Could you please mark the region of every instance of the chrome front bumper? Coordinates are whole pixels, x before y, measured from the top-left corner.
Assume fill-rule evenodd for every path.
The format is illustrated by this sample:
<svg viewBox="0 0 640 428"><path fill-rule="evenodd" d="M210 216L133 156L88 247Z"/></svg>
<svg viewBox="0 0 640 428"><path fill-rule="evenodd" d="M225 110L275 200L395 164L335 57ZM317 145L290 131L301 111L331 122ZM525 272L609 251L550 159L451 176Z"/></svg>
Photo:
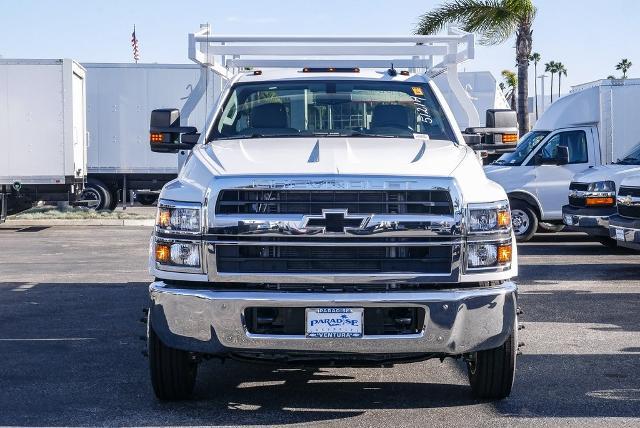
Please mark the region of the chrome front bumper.
<svg viewBox="0 0 640 428"><path fill-rule="evenodd" d="M596 236L609 236L609 218L616 212L615 207L596 209L582 208L566 205L562 207L563 223L567 226L567 230L583 232Z"/></svg>
<svg viewBox="0 0 640 428"><path fill-rule="evenodd" d="M611 218L609 230L610 236L611 238L616 240L619 246L640 250L640 220L627 218L616 215Z"/></svg>
<svg viewBox="0 0 640 428"><path fill-rule="evenodd" d="M154 330L166 346L189 351L213 354L254 351L263 353L288 352L371 354L432 353L453 355L499 347L512 332L516 316L516 299L517 287L512 281L489 287L422 291L417 292L355 293L313 293L254 291L218 291L210 289L181 288L157 280L150 285L151 305L149 315ZM252 334L248 332L244 320L244 310L250 307L421 307L425 309L425 322L421 333L406 335L365 336L355 339L318 339L294 336Z"/></svg>

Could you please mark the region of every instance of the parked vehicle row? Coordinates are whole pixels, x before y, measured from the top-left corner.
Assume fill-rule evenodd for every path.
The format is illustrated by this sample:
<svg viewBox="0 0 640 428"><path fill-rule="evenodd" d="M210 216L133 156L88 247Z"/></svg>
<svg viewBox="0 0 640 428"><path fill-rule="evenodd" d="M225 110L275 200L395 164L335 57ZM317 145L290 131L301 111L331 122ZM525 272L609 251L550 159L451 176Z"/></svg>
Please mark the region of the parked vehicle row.
<svg viewBox="0 0 640 428"><path fill-rule="evenodd" d="M519 242L529 240L538 229L559 230L565 225L570 229L588 232L608 245L612 244L608 229L608 218L616 212L616 189L624 178L640 172L640 116L638 106L640 102L640 79L602 80L574 88L571 94L557 100L542 115L531 132L522 137L515 151L504 155L485 169L488 176L503 186L508 193L512 209L514 231Z"/></svg>
<svg viewBox="0 0 640 428"><path fill-rule="evenodd" d="M220 93L220 80L211 73L201 73L201 67L194 64L81 64L72 60L1 59L0 64L0 131L4 137L0 142L0 222L6 216L29 208L36 202L68 202L98 209L113 209L119 201L130 201L132 191L141 203L153 203L163 185L177 176L180 154L164 157L148 151L148 116L152 109L177 105L182 108L184 124L203 124L206 109ZM202 93L201 97L191 97L192 93Z"/></svg>

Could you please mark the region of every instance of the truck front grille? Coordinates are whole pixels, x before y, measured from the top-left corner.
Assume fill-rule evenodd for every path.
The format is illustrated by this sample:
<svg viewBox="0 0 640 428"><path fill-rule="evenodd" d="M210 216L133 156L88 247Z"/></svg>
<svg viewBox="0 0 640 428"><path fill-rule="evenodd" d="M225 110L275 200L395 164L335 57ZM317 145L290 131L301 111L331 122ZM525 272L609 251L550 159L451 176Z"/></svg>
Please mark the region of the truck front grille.
<svg viewBox="0 0 640 428"><path fill-rule="evenodd" d="M640 218L640 205L627 205L622 203L618 203L618 214L625 217L636 218ZM635 198L640 198L640 188L628 187L620 187L618 194L618 198L623 198L629 196Z"/></svg>
<svg viewBox="0 0 640 428"><path fill-rule="evenodd" d="M415 214L452 215L453 209L450 195L447 190L375 191L343 191L273 190L246 190L222 190L219 195L216 206L216 214L321 214L324 209L344 209L353 214Z"/></svg>
<svg viewBox="0 0 640 428"><path fill-rule="evenodd" d="M451 273L452 259L452 247L447 245L431 246L352 246L338 244L334 246L313 246L291 245L281 246L259 245L217 245L216 264L218 272L247 273L279 273L283 274L302 273L349 273L356 274L379 273L413 273L446 274Z"/></svg>

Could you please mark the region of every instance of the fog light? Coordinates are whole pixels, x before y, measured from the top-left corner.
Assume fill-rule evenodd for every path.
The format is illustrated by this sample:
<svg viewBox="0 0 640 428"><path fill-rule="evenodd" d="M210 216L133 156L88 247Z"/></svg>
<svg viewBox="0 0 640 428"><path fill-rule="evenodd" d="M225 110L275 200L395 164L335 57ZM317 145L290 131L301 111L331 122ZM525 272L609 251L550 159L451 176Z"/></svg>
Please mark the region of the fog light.
<svg viewBox="0 0 640 428"><path fill-rule="evenodd" d="M497 261L497 246L494 244L473 244L468 246L468 267L472 268L496 266Z"/></svg>

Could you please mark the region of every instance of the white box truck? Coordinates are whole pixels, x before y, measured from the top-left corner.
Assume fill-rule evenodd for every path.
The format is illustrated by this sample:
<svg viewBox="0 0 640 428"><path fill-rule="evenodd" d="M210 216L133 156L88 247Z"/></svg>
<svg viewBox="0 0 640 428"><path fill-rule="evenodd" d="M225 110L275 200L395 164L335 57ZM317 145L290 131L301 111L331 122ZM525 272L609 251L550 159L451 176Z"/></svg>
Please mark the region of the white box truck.
<svg viewBox="0 0 640 428"><path fill-rule="evenodd" d="M29 208L35 201L74 201L82 188L86 173L86 130L85 69L78 63L70 59L39 60L31 59L0 59L0 66L0 169L0 209L1 217Z"/></svg>
<svg viewBox="0 0 640 428"><path fill-rule="evenodd" d="M132 64L110 63L84 63L87 73L87 124L89 132L88 151L88 178L82 198L98 209L114 209L120 199L124 202L130 199L131 192L135 192L136 199L143 204L153 203L163 185L177 176L178 168L178 155L166 156L148 151L149 135L148 130L150 112L155 109L176 106L182 110L182 124L201 127L205 122L206 107L212 105L220 92L220 78L210 72L201 75L202 68L194 64ZM199 84L207 86L201 97L185 104Z"/></svg>
<svg viewBox="0 0 640 428"><path fill-rule="evenodd" d="M488 177L502 185L508 193L511 204L514 230L518 239L523 242L531 238L541 223L551 230L555 227L562 227L562 207L566 204L570 184L576 174L603 165L609 165L626 156L640 143L640 79L612 80L598 81L574 87L570 94L559 99L546 110L535 125L532 131L522 137L515 151L504 155L485 169Z"/></svg>

